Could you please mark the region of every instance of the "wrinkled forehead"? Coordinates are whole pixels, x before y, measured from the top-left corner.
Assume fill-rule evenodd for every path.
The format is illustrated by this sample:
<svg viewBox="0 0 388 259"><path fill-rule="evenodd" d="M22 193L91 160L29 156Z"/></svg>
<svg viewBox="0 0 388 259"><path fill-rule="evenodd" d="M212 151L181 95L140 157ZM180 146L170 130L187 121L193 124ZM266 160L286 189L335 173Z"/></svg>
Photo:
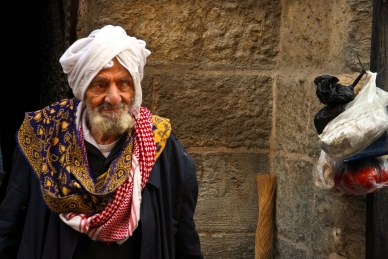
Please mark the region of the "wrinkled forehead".
<svg viewBox="0 0 388 259"><path fill-rule="evenodd" d="M99 71L91 81L88 87L89 88L94 82L95 84L97 79L101 82L105 82L110 79L115 80L113 81L121 80L128 81L133 84L133 77L130 71L126 68L119 62L117 58L114 58L105 66Z"/></svg>

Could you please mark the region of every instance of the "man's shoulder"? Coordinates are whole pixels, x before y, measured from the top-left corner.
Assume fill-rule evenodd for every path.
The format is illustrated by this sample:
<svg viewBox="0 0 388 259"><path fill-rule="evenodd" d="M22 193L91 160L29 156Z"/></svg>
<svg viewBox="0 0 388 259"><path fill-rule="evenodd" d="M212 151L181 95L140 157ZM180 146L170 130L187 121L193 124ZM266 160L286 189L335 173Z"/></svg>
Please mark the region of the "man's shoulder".
<svg viewBox="0 0 388 259"><path fill-rule="evenodd" d="M156 115L152 115L152 129L154 134L156 147L156 159L159 157L163 150L171 133L172 129L171 124L169 119Z"/></svg>
<svg viewBox="0 0 388 259"><path fill-rule="evenodd" d="M169 119L167 118L156 115L152 115L153 130L155 127L155 129L157 128L161 130L170 129L171 132L171 124Z"/></svg>
<svg viewBox="0 0 388 259"><path fill-rule="evenodd" d="M59 114L57 113L62 114L64 110L75 111L80 101L78 99L74 98L64 98L66 99L62 99L50 104L39 110L32 111L28 112L26 112L26 116L38 116L42 114L48 114L45 116L56 116Z"/></svg>
<svg viewBox="0 0 388 259"><path fill-rule="evenodd" d="M53 103L39 110L28 112L26 112L22 124L19 129L19 133L24 132L28 135L38 133L39 136L46 136L46 134L54 132L54 129L58 130L60 128L64 131L68 130L70 125L73 126L76 118L76 112L79 102L77 99L73 98L71 99L63 99Z"/></svg>

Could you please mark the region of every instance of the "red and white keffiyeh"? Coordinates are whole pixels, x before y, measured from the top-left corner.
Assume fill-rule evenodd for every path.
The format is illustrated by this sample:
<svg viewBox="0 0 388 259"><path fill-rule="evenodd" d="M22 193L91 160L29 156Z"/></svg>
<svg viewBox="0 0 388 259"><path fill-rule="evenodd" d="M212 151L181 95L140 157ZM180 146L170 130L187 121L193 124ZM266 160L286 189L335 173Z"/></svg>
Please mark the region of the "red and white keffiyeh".
<svg viewBox="0 0 388 259"><path fill-rule="evenodd" d="M134 143L134 151L132 157L132 166L130 174L128 178L117 190L113 198L107 206L100 212L90 216L84 214L70 213L61 213L60 218L67 224L76 230L82 233L86 233L92 240L106 242L116 242L120 245L127 240L132 234L138 225L140 218L141 191L145 186L147 182L152 168L155 162L156 147L152 127L152 113L147 109L141 106L140 113L140 118L136 119Z"/></svg>

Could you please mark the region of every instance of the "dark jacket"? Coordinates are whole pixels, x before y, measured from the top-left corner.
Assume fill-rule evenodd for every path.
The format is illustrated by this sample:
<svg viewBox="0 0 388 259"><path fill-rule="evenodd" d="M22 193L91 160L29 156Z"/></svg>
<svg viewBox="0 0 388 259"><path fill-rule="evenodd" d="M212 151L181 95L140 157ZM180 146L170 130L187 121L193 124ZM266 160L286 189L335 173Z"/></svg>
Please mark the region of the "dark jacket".
<svg viewBox="0 0 388 259"><path fill-rule="evenodd" d="M152 169L149 180L142 194L140 230L142 231L141 258L145 259L158 258L172 259L177 258L202 258L199 239L193 218L197 200L198 186L194 161L172 133L169 138L165 148ZM38 180L21 152L16 148L13 159L13 169L7 190L7 194L0 207L0 258L23 258L34 259L43 258L52 259L59 258L68 259L72 257L78 241L81 234L62 222L57 214L49 209L43 200Z"/></svg>

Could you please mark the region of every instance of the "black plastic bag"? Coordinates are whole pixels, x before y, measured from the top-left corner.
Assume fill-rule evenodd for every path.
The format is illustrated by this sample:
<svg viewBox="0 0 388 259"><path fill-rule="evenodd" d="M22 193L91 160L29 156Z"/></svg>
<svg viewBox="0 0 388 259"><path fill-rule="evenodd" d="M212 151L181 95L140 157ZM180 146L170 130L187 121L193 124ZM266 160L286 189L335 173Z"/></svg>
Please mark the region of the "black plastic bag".
<svg viewBox="0 0 388 259"><path fill-rule="evenodd" d="M344 86L338 83L339 79L337 77L328 75L323 75L315 78L313 83L317 86L316 90L316 94L322 104L330 105L334 105L345 104L351 101L355 98L354 91L354 83L348 86Z"/></svg>
<svg viewBox="0 0 388 259"><path fill-rule="evenodd" d="M366 72L364 69L355 80L353 83L348 86L344 86L340 84L338 84L339 80L336 76L326 75L319 76L314 79L314 83L316 86L316 94L321 103L328 105L323 108L315 115L314 120L314 125L319 135L324 131L323 130L328 123L335 118L345 110L345 105L350 102L354 100L355 96L354 92L354 88L358 83L362 77Z"/></svg>

